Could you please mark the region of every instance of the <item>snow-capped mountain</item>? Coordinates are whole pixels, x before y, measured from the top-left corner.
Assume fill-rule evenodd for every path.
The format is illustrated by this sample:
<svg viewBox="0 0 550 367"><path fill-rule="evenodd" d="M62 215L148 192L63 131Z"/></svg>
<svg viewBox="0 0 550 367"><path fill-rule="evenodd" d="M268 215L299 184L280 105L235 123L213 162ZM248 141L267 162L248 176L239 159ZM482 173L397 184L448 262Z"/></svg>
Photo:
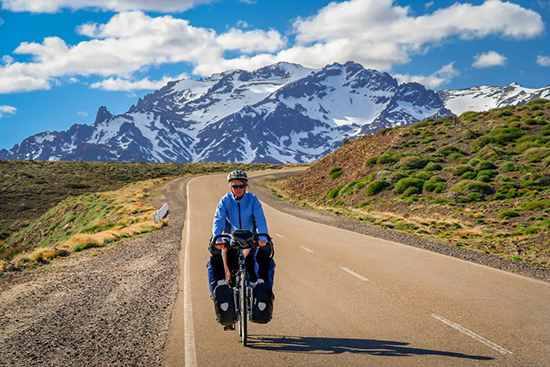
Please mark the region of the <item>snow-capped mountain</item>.
<svg viewBox="0 0 550 367"><path fill-rule="evenodd" d="M187 79L173 82L141 99L124 114L114 116L104 107L99 108L95 121L92 125L73 125L69 130L40 133L29 137L9 150L0 150L0 159L69 160L184 162L201 161L225 161L291 163L309 162L326 154L340 145L343 138L350 138L386 127L410 124L433 116L450 114L436 94L417 83L400 84L389 74L367 69L356 63L349 62L343 65L335 63L319 70L309 69L296 64L279 63L253 71L232 70L199 80Z"/></svg>
<svg viewBox="0 0 550 367"><path fill-rule="evenodd" d="M521 105L534 99L550 99L550 86L538 89L534 89L524 88L516 83L512 83L504 87L480 86L457 90L444 90L436 92L447 108L451 110L454 114L459 115L467 111L474 111L479 112L501 107Z"/></svg>

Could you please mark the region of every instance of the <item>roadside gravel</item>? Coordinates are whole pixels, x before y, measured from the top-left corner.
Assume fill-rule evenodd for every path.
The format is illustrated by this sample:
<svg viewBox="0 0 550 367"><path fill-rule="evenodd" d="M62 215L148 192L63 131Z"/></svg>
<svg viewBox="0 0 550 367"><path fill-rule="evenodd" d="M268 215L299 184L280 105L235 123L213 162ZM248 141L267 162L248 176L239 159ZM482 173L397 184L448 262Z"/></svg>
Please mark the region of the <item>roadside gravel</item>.
<svg viewBox="0 0 550 367"><path fill-rule="evenodd" d="M160 231L101 250L90 250L19 275L8 275L0 278L0 367L36 366L158 366L162 364L162 353L168 333L175 301L178 294L178 263L186 205L185 190L187 179L179 179L169 183L155 201L156 208L166 200L170 207L170 224ZM528 264L486 255L427 241L415 236L372 227L325 212L306 209L277 199L261 184L265 177L251 180L251 190L265 203L287 213L313 221L422 248L542 280L550 281L550 270ZM266 177L272 179L289 173L280 172Z"/></svg>
<svg viewBox="0 0 550 367"><path fill-rule="evenodd" d="M267 180L273 180L291 176L293 173L278 173L250 180L251 190L265 203L279 210L297 217L343 229L416 247L425 249L464 260L533 278L550 282L550 269L524 262L494 256L487 254L447 245L402 232L388 230L361 223L352 219L338 216L329 212L304 208L292 203L282 201L272 195L270 191L262 183Z"/></svg>
<svg viewBox="0 0 550 367"><path fill-rule="evenodd" d="M170 207L170 223L163 230L104 249L83 251L78 256L57 260L30 273L24 273L17 276L10 275L0 278L0 366L155 366L161 363L162 351L168 331L173 306L178 290L178 255L181 244L181 236L185 212L185 179L178 179L168 184L160 197L155 198L155 206L160 207L166 197Z"/></svg>

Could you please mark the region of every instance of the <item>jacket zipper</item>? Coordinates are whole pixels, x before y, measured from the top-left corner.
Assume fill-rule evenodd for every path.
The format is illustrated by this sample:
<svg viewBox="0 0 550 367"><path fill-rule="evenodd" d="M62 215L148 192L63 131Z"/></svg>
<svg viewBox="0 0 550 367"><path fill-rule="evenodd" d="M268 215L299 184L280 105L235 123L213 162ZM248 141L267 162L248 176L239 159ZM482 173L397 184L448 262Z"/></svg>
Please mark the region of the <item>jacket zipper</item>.
<svg viewBox="0 0 550 367"><path fill-rule="evenodd" d="M241 211L240 202L237 202L239 215L239 229L242 229L241 216Z"/></svg>

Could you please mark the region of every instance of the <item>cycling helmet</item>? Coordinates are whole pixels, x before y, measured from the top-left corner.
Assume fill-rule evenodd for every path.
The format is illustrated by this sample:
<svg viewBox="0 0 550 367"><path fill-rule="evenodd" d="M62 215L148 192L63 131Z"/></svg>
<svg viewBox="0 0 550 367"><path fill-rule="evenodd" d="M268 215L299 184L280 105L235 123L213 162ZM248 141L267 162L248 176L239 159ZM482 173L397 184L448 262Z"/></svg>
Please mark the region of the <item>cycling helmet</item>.
<svg viewBox="0 0 550 367"><path fill-rule="evenodd" d="M248 180L248 177L245 171L241 170L235 170L231 172L230 172L227 178L228 182L230 182L234 180L239 180L245 182L249 181Z"/></svg>

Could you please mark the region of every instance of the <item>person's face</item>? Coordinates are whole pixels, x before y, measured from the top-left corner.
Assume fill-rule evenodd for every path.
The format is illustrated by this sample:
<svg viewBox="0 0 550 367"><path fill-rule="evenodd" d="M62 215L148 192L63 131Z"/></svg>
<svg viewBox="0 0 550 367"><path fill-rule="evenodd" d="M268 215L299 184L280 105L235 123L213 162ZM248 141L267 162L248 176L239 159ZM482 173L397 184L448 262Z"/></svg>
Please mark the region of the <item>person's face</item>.
<svg viewBox="0 0 550 367"><path fill-rule="evenodd" d="M242 181L238 180L234 180L229 183L229 186L231 190L235 197L240 197L244 194L246 187L246 183Z"/></svg>

